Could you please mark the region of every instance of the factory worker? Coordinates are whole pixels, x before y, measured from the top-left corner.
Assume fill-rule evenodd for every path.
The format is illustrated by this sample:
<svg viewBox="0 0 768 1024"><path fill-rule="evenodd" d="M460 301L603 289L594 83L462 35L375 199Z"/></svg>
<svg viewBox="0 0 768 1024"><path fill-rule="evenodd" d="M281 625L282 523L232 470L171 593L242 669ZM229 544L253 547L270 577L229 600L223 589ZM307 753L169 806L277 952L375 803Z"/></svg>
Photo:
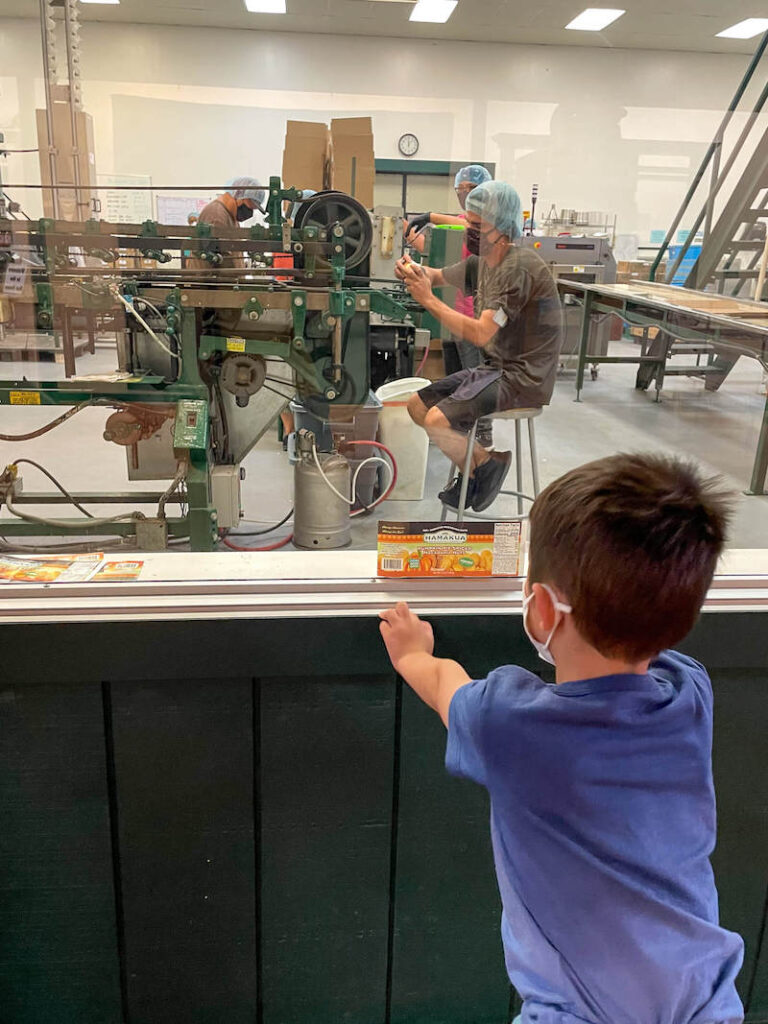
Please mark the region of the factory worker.
<svg viewBox="0 0 768 1024"><path fill-rule="evenodd" d="M412 418L456 465L464 466L467 452L467 435L477 419L515 408L539 408L550 403L563 337L561 306L556 285L544 261L532 250L514 244L522 235L522 208L518 194L509 184L491 181L472 190L466 201L468 245L479 254L444 270L418 266L405 258L397 262L397 272L413 298L455 335L483 351L485 365L462 370L431 384L410 398L408 408ZM474 444L467 504L478 512L486 510L498 495L511 463L511 452L490 452ZM462 288L466 295L476 293L474 318L450 308L433 294L433 288L447 285ZM461 476L440 495L442 501L455 509L458 504Z"/></svg>
<svg viewBox="0 0 768 1024"><path fill-rule="evenodd" d="M217 226L238 227L240 223L250 220L256 211L264 212L265 190L255 178L247 177L238 177L233 180L225 191L203 209L199 216L199 222Z"/></svg>
<svg viewBox="0 0 768 1024"><path fill-rule="evenodd" d="M482 350L459 338L445 336L442 340L442 354L446 374L450 375L461 369L469 369L483 364L485 360ZM429 224L436 225L446 224L466 227L466 213L456 215L428 213L406 225L406 236L411 246L419 252L424 252L426 239L422 229ZM473 164L461 168L456 175L454 185L460 208L465 212L468 195L478 186L492 180L489 171L481 165ZM474 317L474 295L464 293L460 287L456 293L454 308L467 317ZM478 424L477 441L484 447L490 447L492 443L492 427L489 420L484 419ZM462 260L467 259L471 252L467 245L466 234L462 244Z"/></svg>
<svg viewBox="0 0 768 1024"><path fill-rule="evenodd" d="M215 227L238 228L244 222L251 219L256 211L264 212L265 190L254 177L239 177L234 179L223 193L205 206L198 216L198 223L212 225L215 238ZM218 265L222 268L245 268L245 262L241 256L228 256ZM186 261L186 266L191 269L202 270L211 270L210 265L206 261L192 258Z"/></svg>
<svg viewBox="0 0 768 1024"><path fill-rule="evenodd" d="M407 242L419 251L424 251L424 238L420 233L429 225L446 225L463 226L467 223L464 213L456 215L433 212L428 212L412 219L405 226L405 235ZM455 176L454 187L461 210L465 211L467 198L475 188L492 180L490 172L483 165L473 164L461 168Z"/></svg>

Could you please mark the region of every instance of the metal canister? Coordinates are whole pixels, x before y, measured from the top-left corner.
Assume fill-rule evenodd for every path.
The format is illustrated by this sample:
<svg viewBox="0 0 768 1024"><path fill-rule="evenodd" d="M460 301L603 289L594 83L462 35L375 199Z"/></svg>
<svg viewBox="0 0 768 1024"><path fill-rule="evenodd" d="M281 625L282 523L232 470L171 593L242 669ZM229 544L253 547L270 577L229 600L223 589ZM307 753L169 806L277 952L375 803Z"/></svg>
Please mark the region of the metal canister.
<svg viewBox="0 0 768 1024"><path fill-rule="evenodd" d="M311 448L316 439L310 431L302 430L297 436L299 461L295 465L294 486L294 546L312 550L334 549L348 546L351 540L350 517L350 505L339 496L350 494L350 469L348 461L339 454L318 454L322 474L315 461Z"/></svg>

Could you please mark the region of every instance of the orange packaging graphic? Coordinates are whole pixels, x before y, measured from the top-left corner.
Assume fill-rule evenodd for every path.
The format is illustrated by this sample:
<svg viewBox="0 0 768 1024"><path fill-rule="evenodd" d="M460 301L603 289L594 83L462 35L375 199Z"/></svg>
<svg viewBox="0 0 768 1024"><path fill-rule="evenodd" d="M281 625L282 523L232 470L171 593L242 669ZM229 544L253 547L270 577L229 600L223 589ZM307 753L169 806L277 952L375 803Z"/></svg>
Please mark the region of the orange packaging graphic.
<svg viewBox="0 0 768 1024"><path fill-rule="evenodd" d="M99 569L93 578L93 582L130 582L139 579L144 563L143 561L106 561Z"/></svg>
<svg viewBox="0 0 768 1024"><path fill-rule="evenodd" d="M380 522L378 528L378 575L382 577L401 578L435 578L516 577L524 574L525 546L524 520L511 520L502 522L475 522L467 524L410 522Z"/></svg>

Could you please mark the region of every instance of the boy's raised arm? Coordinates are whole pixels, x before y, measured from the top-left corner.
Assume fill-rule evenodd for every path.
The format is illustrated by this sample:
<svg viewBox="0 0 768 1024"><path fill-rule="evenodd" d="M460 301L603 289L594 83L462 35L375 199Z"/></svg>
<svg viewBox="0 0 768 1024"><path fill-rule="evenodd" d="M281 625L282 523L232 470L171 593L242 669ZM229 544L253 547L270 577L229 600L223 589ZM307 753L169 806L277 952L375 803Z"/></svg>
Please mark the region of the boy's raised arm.
<svg viewBox="0 0 768 1024"><path fill-rule="evenodd" d="M461 687L470 681L470 677L458 662L433 657L434 639L431 626L414 615L405 603L400 603L395 608L381 613L380 630L393 666L398 673L426 704L438 712L447 728L450 704L454 693Z"/></svg>

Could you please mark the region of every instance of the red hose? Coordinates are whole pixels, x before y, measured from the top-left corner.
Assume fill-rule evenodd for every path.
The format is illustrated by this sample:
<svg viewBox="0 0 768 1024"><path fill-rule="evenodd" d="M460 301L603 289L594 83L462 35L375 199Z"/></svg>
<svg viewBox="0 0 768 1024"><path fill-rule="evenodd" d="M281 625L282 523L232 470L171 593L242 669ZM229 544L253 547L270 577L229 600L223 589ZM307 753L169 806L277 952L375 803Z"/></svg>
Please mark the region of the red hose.
<svg viewBox="0 0 768 1024"><path fill-rule="evenodd" d="M293 540L293 533L282 540L271 545L260 547L254 547L240 546L233 543L226 537L221 538L222 543L227 547L233 550L244 552L267 552L276 550L284 547Z"/></svg>
<svg viewBox="0 0 768 1024"><path fill-rule="evenodd" d="M385 493L383 494L370 505L351 513L351 517L356 517L376 507L388 498L396 485L398 477L397 463L393 454L389 448L380 442L374 441L360 440L362 441L344 441L345 446L365 446L378 448L386 453L392 465L393 474L391 482Z"/></svg>
<svg viewBox="0 0 768 1024"><path fill-rule="evenodd" d="M431 341L428 343L425 350L424 355L419 365L415 371L414 376L419 377L425 365L430 352Z"/></svg>

